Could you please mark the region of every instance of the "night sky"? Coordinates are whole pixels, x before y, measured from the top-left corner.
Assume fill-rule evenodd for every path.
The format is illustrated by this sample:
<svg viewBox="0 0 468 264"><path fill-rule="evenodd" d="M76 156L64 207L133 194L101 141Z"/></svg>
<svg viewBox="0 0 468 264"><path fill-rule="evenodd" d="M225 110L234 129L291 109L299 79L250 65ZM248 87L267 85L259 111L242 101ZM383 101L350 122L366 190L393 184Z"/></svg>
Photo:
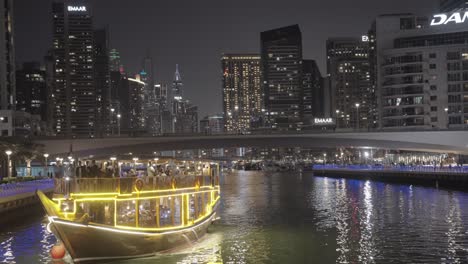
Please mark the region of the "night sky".
<svg viewBox="0 0 468 264"><path fill-rule="evenodd" d="M150 49L155 65L155 79L171 83L176 63L180 64L185 96L199 107L199 118L222 111L220 58L222 53L258 53L260 49L259 37L261 31L299 23L303 36L304 59L317 59L323 75L325 74L325 42L328 37L360 36L366 33L376 15L387 13L402 13L431 14L437 10L437 0L328 0L324 1L312 0L242 0L229 1L215 0L95 0L87 2L93 6L94 23L96 28L109 25L110 31L111 48L116 48L121 52L122 62L128 72L133 73L140 69L142 59ZM24 61L41 60L51 46L51 0L14 0L15 12L16 55L18 64Z"/></svg>

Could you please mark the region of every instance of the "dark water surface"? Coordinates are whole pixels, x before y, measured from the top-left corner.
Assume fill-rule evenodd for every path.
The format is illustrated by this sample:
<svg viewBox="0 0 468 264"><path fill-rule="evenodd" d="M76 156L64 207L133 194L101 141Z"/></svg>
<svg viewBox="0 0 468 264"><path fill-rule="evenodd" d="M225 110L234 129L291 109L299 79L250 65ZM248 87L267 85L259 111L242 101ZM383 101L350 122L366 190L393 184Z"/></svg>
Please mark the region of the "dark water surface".
<svg viewBox="0 0 468 264"><path fill-rule="evenodd" d="M356 180L314 177L309 174L287 173L244 172L233 172L223 179L220 213L221 221L210 229L210 233L196 243L172 253L145 259L131 260L111 263L284 263L468 263L468 193L415 186ZM2 227L0 233L0 263L51 263L48 251L55 242L55 237L47 232L41 218L37 217L30 219L21 219L11 228Z"/></svg>

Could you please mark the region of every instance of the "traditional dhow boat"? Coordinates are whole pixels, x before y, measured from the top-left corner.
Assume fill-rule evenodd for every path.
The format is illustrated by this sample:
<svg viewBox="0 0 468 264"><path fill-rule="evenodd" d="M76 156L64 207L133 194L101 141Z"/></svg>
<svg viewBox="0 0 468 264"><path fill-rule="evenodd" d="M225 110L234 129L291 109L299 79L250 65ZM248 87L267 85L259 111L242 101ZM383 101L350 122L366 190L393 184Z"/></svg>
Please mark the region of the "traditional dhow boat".
<svg viewBox="0 0 468 264"><path fill-rule="evenodd" d="M63 242L66 249L75 262L102 262L114 260L151 256L197 240L206 233L209 226L216 217L216 210L220 197L219 178L213 171L207 176L156 177L130 178L66 178L56 180L56 192L52 200L38 190L37 193L48 216L48 230L52 231L59 240Z"/></svg>

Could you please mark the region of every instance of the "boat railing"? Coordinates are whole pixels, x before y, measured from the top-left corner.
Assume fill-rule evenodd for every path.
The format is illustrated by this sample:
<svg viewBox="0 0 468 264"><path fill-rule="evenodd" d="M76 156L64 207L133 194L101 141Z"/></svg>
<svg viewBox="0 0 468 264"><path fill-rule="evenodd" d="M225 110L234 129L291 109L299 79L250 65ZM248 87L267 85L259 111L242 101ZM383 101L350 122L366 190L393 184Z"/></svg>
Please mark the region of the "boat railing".
<svg viewBox="0 0 468 264"><path fill-rule="evenodd" d="M171 190L185 188L209 186L214 186L219 184L219 176L181 176L173 177L155 176L153 177L136 177L114 178L86 178L74 177L58 178L54 180L55 191L54 189L55 194L69 195L71 193L106 193L129 194L140 191L163 190Z"/></svg>

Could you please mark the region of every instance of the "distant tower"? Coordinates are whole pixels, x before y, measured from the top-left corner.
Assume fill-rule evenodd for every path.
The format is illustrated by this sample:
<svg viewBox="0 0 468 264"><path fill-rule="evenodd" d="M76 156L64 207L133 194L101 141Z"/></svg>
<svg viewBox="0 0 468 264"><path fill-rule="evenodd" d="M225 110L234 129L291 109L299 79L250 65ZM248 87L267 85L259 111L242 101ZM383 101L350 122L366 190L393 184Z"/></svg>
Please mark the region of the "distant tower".
<svg viewBox="0 0 468 264"><path fill-rule="evenodd" d="M176 64L176 70L175 72L173 84L172 91L173 98L177 100L181 100L183 96L183 85L180 73L178 64Z"/></svg>

